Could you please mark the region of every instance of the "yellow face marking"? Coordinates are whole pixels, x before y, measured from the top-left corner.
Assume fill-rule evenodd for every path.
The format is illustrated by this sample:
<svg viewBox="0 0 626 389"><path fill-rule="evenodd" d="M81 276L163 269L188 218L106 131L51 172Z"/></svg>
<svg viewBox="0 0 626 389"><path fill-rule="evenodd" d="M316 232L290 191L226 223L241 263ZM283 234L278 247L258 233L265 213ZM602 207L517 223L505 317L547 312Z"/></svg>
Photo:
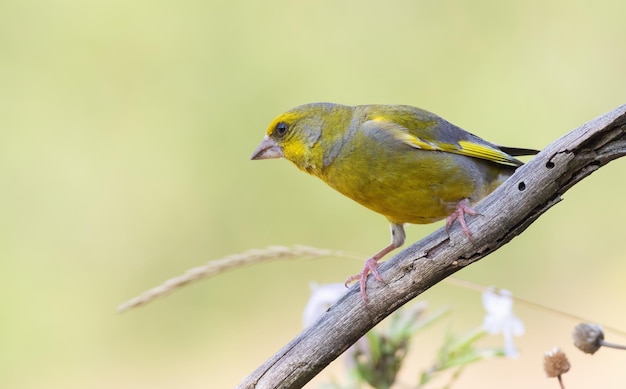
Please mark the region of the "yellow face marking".
<svg viewBox="0 0 626 389"><path fill-rule="evenodd" d="M305 152L305 147L303 143L299 141L293 141L289 142L285 142L282 147L284 155L289 158L286 159L295 160L299 160Z"/></svg>
<svg viewBox="0 0 626 389"><path fill-rule="evenodd" d="M302 114L293 112L287 112L275 118L267 129L266 134L270 137L274 132L278 123L283 122L291 126L302 117Z"/></svg>

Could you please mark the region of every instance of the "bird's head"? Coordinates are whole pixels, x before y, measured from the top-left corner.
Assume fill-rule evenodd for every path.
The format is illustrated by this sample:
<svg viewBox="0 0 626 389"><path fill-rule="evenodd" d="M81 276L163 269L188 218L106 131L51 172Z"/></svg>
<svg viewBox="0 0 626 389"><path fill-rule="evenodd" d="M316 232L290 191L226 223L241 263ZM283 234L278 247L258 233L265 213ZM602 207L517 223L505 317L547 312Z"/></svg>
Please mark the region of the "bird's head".
<svg viewBox="0 0 626 389"><path fill-rule="evenodd" d="M251 160L279 158L283 157L295 164L299 168L313 174L323 167L324 150L330 145L325 145L323 133L333 132L335 126L339 105L324 103L315 103L297 107L275 118L268 128L262 141L252 154Z"/></svg>

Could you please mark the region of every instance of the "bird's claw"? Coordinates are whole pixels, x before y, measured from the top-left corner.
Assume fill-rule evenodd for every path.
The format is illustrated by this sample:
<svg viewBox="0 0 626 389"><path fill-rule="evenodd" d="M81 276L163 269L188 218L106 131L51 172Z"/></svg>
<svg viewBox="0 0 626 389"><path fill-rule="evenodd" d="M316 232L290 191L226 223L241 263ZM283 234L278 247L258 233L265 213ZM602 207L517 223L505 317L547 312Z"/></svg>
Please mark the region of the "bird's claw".
<svg viewBox="0 0 626 389"><path fill-rule="evenodd" d="M377 258L373 257L367 260L364 265L363 270L359 273L352 276L347 279L345 283L346 287L352 282L358 280L360 285L360 293L363 300L367 302L366 284L368 275L371 273L377 280L383 282L383 280L378 271L378 262Z"/></svg>
<svg viewBox="0 0 626 389"><path fill-rule="evenodd" d="M455 211L451 215L447 217L446 222L446 232L451 227L455 220L457 220L461 226L462 230L467 237L471 239L472 234L466 223L465 218L466 214L474 216L479 215L479 213L472 209L469 205L469 200L465 199L458 202Z"/></svg>

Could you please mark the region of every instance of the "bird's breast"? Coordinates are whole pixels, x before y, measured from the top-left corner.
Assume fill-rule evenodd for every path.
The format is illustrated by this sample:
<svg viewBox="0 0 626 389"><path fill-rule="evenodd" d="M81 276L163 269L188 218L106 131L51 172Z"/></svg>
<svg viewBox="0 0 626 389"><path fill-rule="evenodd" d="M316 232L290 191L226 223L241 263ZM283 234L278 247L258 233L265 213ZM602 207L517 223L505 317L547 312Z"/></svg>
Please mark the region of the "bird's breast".
<svg viewBox="0 0 626 389"><path fill-rule="evenodd" d="M492 190L490 165L468 157L443 152L418 150L408 147L397 149L386 147L357 148L341 152L331 164L327 166L320 178L333 188L362 205L385 216L393 223L427 224L444 218L452 213L460 200L467 198L474 202L479 200Z"/></svg>

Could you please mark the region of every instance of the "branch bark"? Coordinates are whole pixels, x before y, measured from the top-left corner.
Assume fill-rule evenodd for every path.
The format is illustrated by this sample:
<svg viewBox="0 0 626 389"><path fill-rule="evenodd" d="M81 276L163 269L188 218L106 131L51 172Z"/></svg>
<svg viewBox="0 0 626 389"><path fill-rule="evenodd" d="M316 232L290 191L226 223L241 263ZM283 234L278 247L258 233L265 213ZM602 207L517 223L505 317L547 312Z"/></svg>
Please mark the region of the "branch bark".
<svg viewBox="0 0 626 389"><path fill-rule="evenodd" d="M609 162L626 154L626 104L599 117L567 134L550 145L529 162L517 170L514 175L475 208L482 216L470 218L468 225L473 234L472 240L467 240L459 228L453 228L449 236L443 228L412 245L381 265L379 270L385 282L368 282L368 301L364 303L359 294L358 285L354 286L333 306L315 322L242 381L238 388L300 388L378 323L404 304L455 272L477 261L501 247L520 234L541 215L561 200L561 195L578 182Z"/></svg>

